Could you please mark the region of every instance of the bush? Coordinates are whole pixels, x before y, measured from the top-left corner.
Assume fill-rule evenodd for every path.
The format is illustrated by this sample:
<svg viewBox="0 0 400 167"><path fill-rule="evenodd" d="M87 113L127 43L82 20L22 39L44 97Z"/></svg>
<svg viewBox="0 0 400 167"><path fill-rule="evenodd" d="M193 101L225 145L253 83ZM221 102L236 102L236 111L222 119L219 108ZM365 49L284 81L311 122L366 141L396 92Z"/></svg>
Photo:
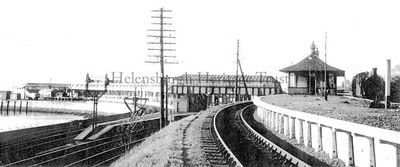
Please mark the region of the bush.
<svg viewBox="0 0 400 167"><path fill-rule="evenodd" d="M359 85L361 90L360 92L362 97L365 98L373 100L377 102L384 100L385 92L385 82L382 77L376 76L374 76L368 77L368 72L362 72L353 77L352 82L352 88L353 96L358 96L356 93L356 86ZM400 75L396 75L392 77L392 78L390 94L390 101L400 103ZM358 77L358 83L357 81L356 83L357 79Z"/></svg>
<svg viewBox="0 0 400 167"><path fill-rule="evenodd" d="M376 103L378 103L384 99L385 83L383 79L383 78L377 75L373 75L366 79L364 86L363 85L365 92L365 97L372 100Z"/></svg>
<svg viewBox="0 0 400 167"><path fill-rule="evenodd" d="M391 97L391 102L400 102L400 75L397 75L392 78L390 95Z"/></svg>

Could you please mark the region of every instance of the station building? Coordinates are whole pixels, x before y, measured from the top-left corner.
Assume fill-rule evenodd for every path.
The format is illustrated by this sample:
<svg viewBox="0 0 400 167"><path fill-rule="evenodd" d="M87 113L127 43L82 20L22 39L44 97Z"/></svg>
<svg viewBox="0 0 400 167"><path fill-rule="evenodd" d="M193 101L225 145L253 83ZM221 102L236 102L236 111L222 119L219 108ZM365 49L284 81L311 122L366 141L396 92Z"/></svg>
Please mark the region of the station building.
<svg viewBox="0 0 400 167"><path fill-rule="evenodd" d="M171 88L171 93L179 97L183 95L192 94L202 94L213 95L217 98L223 98L220 100L225 101L223 100L233 101L235 95L236 79L236 75L227 75L189 74L185 74L174 78L175 81ZM282 93L281 85L276 79L270 76L246 75L243 78L240 74L238 77L238 84L237 88L240 99L245 98L246 92L251 96L261 96L274 94L278 94Z"/></svg>
<svg viewBox="0 0 400 167"><path fill-rule="evenodd" d="M312 95L322 93L324 86L324 75L327 82L326 87L330 94L337 94L337 77L345 77L345 71L332 66L326 64L326 70L327 72L325 77L325 62L319 58L319 53L318 49L313 42L311 46L311 54L296 64L282 69L279 71L284 72L289 74L288 94L310 94Z"/></svg>

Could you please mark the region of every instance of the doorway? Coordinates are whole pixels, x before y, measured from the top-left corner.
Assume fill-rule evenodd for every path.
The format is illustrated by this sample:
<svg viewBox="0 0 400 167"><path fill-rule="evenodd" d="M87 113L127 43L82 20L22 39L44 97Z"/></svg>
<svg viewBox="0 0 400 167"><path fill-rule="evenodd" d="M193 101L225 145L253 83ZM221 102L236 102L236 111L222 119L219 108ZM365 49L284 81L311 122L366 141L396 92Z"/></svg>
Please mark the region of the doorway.
<svg viewBox="0 0 400 167"><path fill-rule="evenodd" d="M316 80L315 76L311 76L310 79L310 93L311 95L315 95L316 93Z"/></svg>

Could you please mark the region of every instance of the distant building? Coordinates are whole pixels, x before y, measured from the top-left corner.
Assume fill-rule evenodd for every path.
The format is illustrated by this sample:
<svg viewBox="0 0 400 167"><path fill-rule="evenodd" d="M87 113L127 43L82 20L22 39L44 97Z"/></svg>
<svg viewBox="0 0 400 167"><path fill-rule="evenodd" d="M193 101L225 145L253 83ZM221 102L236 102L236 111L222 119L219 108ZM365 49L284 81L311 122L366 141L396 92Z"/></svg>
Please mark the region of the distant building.
<svg viewBox="0 0 400 167"><path fill-rule="evenodd" d="M316 94L321 93L324 87L324 78L325 62L319 58L319 53L318 49L313 42L311 46L311 54L302 60L298 63L280 70L282 72L288 73L289 77L288 92L290 94L312 94L312 95ZM337 94L337 77L345 77L345 71L339 69L335 67L331 66L327 64L326 66L327 74L326 73L327 88L330 94Z"/></svg>
<svg viewBox="0 0 400 167"><path fill-rule="evenodd" d="M115 83L110 83L107 88L107 91L102 98L107 99L118 99L122 100L126 97L130 97L135 96L140 97L144 97L148 98L150 102L158 102L159 100L159 95L160 87L158 83L146 84L137 84ZM91 83L89 86L89 90L94 90L103 91L104 89L104 84L102 83ZM82 84L72 84L71 87L72 91L83 92L85 89L85 84L81 83Z"/></svg>
<svg viewBox="0 0 400 167"><path fill-rule="evenodd" d="M38 93L40 90L45 89L69 89L71 86L71 84L52 83L51 83L26 83L22 85L21 84L20 89L23 89L31 93Z"/></svg>
<svg viewBox="0 0 400 167"><path fill-rule="evenodd" d="M71 85L72 84L54 83L25 83L16 88L15 93L20 93L22 99L31 98L35 98L41 89L42 90L46 89L57 90L66 90L70 89Z"/></svg>
<svg viewBox="0 0 400 167"><path fill-rule="evenodd" d="M171 89L171 93L179 96L187 94L206 94L225 95L233 97L235 95L236 77L235 75L210 75L188 74L184 74L174 78L174 84ZM282 93L281 85L276 79L270 76L263 76L261 77L257 75L245 75L244 78L247 87L247 91L249 95L257 96L261 96L273 94L278 94ZM246 91L244 83L241 75L239 75L238 82L238 95L245 95Z"/></svg>
<svg viewBox="0 0 400 167"><path fill-rule="evenodd" d="M184 95L193 94L203 94L226 95L234 98L235 83L236 75L208 75L184 74L177 77L170 77L168 80L168 89L170 100L177 99ZM160 91L160 87L159 83L143 84L134 84L112 83L108 86L108 90L104 97L105 98L121 99L127 96L133 96L148 97L150 101L159 101ZM257 96L282 93L282 90L279 82L274 78L270 76L263 76L261 79L260 76L245 76L246 85L249 95L253 95ZM246 91L240 75L239 80L238 91L239 95L245 95ZM72 84L70 89L83 91L85 88L85 84ZM103 84L97 83L92 83L89 89L103 90L104 88Z"/></svg>
<svg viewBox="0 0 400 167"><path fill-rule="evenodd" d="M11 91L0 91L0 101L10 100L8 99L10 99Z"/></svg>

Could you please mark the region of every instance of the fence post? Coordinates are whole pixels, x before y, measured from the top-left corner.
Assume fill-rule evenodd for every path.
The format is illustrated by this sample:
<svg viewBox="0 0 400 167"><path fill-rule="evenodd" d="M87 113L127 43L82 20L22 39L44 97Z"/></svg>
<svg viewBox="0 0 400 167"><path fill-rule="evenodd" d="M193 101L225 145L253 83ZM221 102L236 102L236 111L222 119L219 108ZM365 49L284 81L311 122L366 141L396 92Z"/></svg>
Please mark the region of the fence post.
<svg viewBox="0 0 400 167"><path fill-rule="evenodd" d="M285 115L285 119L288 121L285 122L286 128L286 132L285 130L286 134L285 136L290 137L290 126L289 125L290 119L289 115Z"/></svg>
<svg viewBox="0 0 400 167"><path fill-rule="evenodd" d="M7 101L7 108L6 106L7 117L9 114L9 102L11 101Z"/></svg>
<svg viewBox="0 0 400 167"><path fill-rule="evenodd" d="M350 132L348 132L349 146L349 165L347 166L355 166L354 153L354 144L353 137L354 139L354 134Z"/></svg>
<svg viewBox="0 0 400 167"><path fill-rule="evenodd" d="M323 145L322 141L323 143L322 139L323 141L322 136L322 126L323 125L319 124L317 126L317 136L318 140L317 138L318 142L318 151L323 151Z"/></svg>
<svg viewBox="0 0 400 167"><path fill-rule="evenodd" d="M312 129L311 127L312 123L313 122L307 121L307 122L307 147L312 148L312 131L311 133Z"/></svg>
<svg viewBox="0 0 400 167"><path fill-rule="evenodd" d="M269 128L272 129L273 123L273 111L271 110L269 110Z"/></svg>
<svg viewBox="0 0 400 167"><path fill-rule="evenodd" d="M262 121L264 125L266 121L265 117L266 119L266 115L265 110L261 109L260 110L262 113ZM259 111L258 114L259 116Z"/></svg>
<svg viewBox="0 0 400 167"><path fill-rule="evenodd" d="M273 111L271 111L271 130L274 130L275 126L275 112Z"/></svg>
<svg viewBox="0 0 400 167"><path fill-rule="evenodd" d="M376 163L375 148L375 138L371 137L369 137L368 140L369 140L370 152L370 167L376 167ZM379 142L379 139L378 140Z"/></svg>
<svg viewBox="0 0 400 167"><path fill-rule="evenodd" d="M281 119L280 113L277 113L276 118L276 132L279 133L280 129L280 117Z"/></svg>
<svg viewBox="0 0 400 167"><path fill-rule="evenodd" d="M25 111L27 115L28 112L28 101L26 101Z"/></svg>
<svg viewBox="0 0 400 167"><path fill-rule="evenodd" d="M336 129L332 127L332 158L338 158L337 145L337 138Z"/></svg>
<svg viewBox="0 0 400 167"><path fill-rule="evenodd" d="M263 109L263 111L265 114L265 125L268 126L269 124L269 111L265 109Z"/></svg>
<svg viewBox="0 0 400 167"><path fill-rule="evenodd" d="M299 121L299 144L304 145L304 139L303 124L304 120L300 119L298 119Z"/></svg>
<svg viewBox="0 0 400 167"><path fill-rule="evenodd" d="M398 143L396 146L396 152L397 158L396 156L397 162L397 167L399 167L400 165L400 146Z"/></svg>
<svg viewBox="0 0 400 167"><path fill-rule="evenodd" d="M1 105L0 110L1 114L0 115L2 115L3 109L3 101L1 101Z"/></svg>
<svg viewBox="0 0 400 167"><path fill-rule="evenodd" d="M276 117L277 115L276 120L276 132L279 133L280 129L280 116L281 118L280 113L277 113Z"/></svg>
<svg viewBox="0 0 400 167"><path fill-rule="evenodd" d="M14 101L14 105L13 110L15 116L16 108L16 101Z"/></svg>
<svg viewBox="0 0 400 167"><path fill-rule="evenodd" d="M19 113L21 114L22 110L22 101L20 101Z"/></svg>
<svg viewBox="0 0 400 167"><path fill-rule="evenodd" d="M280 116L280 134L284 134L284 117L285 119L283 112Z"/></svg>
<svg viewBox="0 0 400 167"><path fill-rule="evenodd" d="M296 131L295 128L296 127L295 124L295 117L290 117L292 123L291 126L291 130L290 139L295 139L296 138L295 131Z"/></svg>
<svg viewBox="0 0 400 167"><path fill-rule="evenodd" d="M276 122L277 114L275 111L273 114L273 128L272 128L275 132L276 128L276 124L277 120Z"/></svg>
<svg viewBox="0 0 400 167"><path fill-rule="evenodd" d="M283 115L278 113L277 118L277 122L278 120L277 124L278 124L276 132L279 133L280 133L281 129L281 120L282 116L280 115Z"/></svg>

